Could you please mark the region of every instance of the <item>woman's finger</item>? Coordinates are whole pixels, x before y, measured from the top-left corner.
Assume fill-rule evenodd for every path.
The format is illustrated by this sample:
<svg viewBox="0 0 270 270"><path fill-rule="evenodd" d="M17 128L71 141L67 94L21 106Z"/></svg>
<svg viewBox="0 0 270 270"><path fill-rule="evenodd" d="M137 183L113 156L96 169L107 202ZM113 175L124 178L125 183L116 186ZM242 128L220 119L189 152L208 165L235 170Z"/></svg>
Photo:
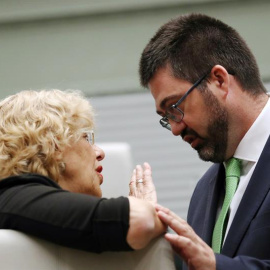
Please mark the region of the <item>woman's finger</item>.
<svg viewBox="0 0 270 270"><path fill-rule="evenodd" d="M141 165L137 165L136 168L136 185L138 193L138 194L141 198L143 197L144 185L143 170Z"/></svg>
<svg viewBox="0 0 270 270"><path fill-rule="evenodd" d="M132 196L136 197L137 196L136 189L136 171L134 168L132 175L131 180L129 184L129 191L130 189L129 195Z"/></svg>

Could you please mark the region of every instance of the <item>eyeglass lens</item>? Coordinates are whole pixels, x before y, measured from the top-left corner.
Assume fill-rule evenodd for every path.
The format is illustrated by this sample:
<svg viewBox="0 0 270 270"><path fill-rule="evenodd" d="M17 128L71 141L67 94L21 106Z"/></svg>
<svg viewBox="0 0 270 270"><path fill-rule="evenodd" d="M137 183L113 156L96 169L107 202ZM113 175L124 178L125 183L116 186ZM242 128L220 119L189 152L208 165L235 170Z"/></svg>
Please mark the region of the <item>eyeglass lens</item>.
<svg viewBox="0 0 270 270"><path fill-rule="evenodd" d="M179 106L183 101L191 92L194 89L206 78L209 73L207 73L196 82L192 85L192 86L178 101L178 102L168 108L165 113L166 114L165 117L161 118L160 123L162 126L163 127L171 131L171 126L169 123L168 119L170 119L176 122L180 123L182 120L184 116L184 112L179 108Z"/></svg>
<svg viewBox="0 0 270 270"><path fill-rule="evenodd" d="M170 132L171 130L171 126L168 121L168 118L166 117L164 117L160 119L160 123L162 126L163 127L169 130Z"/></svg>
<svg viewBox="0 0 270 270"><path fill-rule="evenodd" d="M88 142L92 145L94 145L95 141L94 140L94 132L92 131L88 132L87 133L87 138Z"/></svg>

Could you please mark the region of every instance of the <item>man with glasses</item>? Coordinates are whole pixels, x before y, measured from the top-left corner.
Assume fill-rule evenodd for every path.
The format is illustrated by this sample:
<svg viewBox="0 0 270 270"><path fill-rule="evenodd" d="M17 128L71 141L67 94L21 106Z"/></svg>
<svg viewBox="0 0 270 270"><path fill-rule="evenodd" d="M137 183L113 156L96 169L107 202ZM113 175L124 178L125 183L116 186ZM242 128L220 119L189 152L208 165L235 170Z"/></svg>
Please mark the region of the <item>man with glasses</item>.
<svg viewBox="0 0 270 270"><path fill-rule="evenodd" d="M145 47L140 60L140 77L142 86L149 88L156 104L156 112L161 116L160 124L176 136L180 136L195 149L202 160L214 163L197 184L190 203L187 222L167 209L157 205L158 216L178 234L165 234L166 238L185 262L184 268L195 269L270 269L270 251L269 247L270 233L270 193L270 143L268 139L270 132L270 103L261 79L255 58L242 37L232 28L219 20L200 14L192 14L179 17L163 25Z"/></svg>

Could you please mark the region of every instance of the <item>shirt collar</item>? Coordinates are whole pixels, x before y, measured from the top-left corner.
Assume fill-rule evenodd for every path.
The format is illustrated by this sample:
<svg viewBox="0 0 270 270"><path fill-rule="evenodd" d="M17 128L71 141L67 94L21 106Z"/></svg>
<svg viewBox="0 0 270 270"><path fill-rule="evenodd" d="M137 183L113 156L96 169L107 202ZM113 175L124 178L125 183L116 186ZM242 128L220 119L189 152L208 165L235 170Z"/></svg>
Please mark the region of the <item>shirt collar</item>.
<svg viewBox="0 0 270 270"><path fill-rule="evenodd" d="M262 152L270 133L270 127L269 123L270 115L270 99L268 99L267 103L257 118L243 138L237 148L235 152L234 157L238 158L242 160L257 162Z"/></svg>

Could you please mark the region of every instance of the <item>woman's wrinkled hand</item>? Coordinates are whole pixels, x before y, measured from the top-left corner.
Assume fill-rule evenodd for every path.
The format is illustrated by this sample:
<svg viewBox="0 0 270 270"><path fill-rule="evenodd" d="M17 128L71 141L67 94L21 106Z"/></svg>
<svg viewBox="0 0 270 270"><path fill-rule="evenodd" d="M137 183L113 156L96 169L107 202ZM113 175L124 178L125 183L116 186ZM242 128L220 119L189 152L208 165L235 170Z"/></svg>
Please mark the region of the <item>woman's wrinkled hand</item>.
<svg viewBox="0 0 270 270"><path fill-rule="evenodd" d="M133 172L129 186L130 192L129 191L129 196L131 196L145 200L155 204L157 203L157 196L155 187L152 178L152 171L150 165L146 162L145 162L142 167L141 165L137 165Z"/></svg>

